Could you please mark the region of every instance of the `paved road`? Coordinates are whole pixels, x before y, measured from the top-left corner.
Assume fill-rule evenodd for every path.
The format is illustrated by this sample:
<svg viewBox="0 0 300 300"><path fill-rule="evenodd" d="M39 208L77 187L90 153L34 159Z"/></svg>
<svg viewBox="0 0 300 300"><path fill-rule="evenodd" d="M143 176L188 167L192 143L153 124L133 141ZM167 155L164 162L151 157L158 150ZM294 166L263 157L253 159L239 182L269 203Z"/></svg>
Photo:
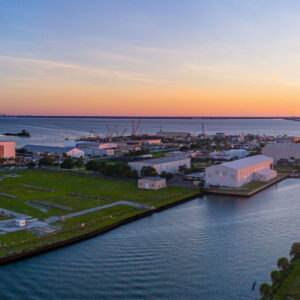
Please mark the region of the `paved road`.
<svg viewBox="0 0 300 300"><path fill-rule="evenodd" d="M121 201L120 201L112 203L98 207L93 208L77 212L65 215L66 218L69 218L86 214L92 212L98 211L107 208L112 207L118 205L127 205L143 209L147 207L147 205L133 202L123 200ZM60 220L60 217L51 217L44 221L48 223L48 224L53 223Z"/></svg>

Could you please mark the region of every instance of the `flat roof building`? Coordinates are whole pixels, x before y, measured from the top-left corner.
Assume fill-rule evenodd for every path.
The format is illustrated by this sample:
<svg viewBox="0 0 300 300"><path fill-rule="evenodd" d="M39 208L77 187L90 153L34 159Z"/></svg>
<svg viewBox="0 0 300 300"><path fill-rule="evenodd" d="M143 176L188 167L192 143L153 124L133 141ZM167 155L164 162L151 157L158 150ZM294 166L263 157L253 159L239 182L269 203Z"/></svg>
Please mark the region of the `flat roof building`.
<svg viewBox="0 0 300 300"><path fill-rule="evenodd" d="M292 159L290 158L296 159L300 159L300 144L295 144L275 143L269 143L262 149L262 153L265 155L272 157L275 161L277 161L281 159Z"/></svg>
<svg viewBox="0 0 300 300"><path fill-rule="evenodd" d="M16 144L15 142L7 141L0 141L0 159L14 159L16 154Z"/></svg>
<svg viewBox="0 0 300 300"><path fill-rule="evenodd" d="M185 132L173 132L159 131L158 133L157 131L157 136L172 138L186 138L191 135L189 134L191 133Z"/></svg>
<svg viewBox="0 0 300 300"><path fill-rule="evenodd" d="M277 172L271 169L274 160L270 157L262 155L253 156L217 165L206 168L206 185L211 186L240 187L252 181L269 181L277 176Z"/></svg>
<svg viewBox="0 0 300 300"><path fill-rule="evenodd" d="M191 166L191 159L190 157L182 156L173 156L169 157L164 157L145 160L140 161L130 162L128 164L131 168L138 171L139 175L141 174L140 171L141 171L143 167L151 166L152 167L156 170L158 174L160 174L164 171L172 173L174 173L178 171L180 166L186 166L186 168L190 168Z"/></svg>
<svg viewBox="0 0 300 300"><path fill-rule="evenodd" d="M64 153L68 156L75 158L83 157L85 154L85 152L81 150L74 147L57 147L53 146L35 145L25 145L23 148L27 150L29 152L33 152L39 154L43 154L47 153L51 155L55 155L59 156L64 154Z"/></svg>
<svg viewBox="0 0 300 300"><path fill-rule="evenodd" d="M156 190L161 189L166 187L166 180L165 178L157 177L146 177L138 180L138 188L143 189L147 189Z"/></svg>

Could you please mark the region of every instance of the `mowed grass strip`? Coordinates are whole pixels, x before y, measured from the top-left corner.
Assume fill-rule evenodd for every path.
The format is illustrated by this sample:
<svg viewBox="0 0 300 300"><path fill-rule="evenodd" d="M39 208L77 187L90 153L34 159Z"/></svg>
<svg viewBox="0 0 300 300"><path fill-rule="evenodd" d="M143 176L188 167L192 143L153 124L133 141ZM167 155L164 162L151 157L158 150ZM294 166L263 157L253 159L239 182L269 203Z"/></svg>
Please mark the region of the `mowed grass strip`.
<svg viewBox="0 0 300 300"><path fill-rule="evenodd" d="M0 196L0 207L35 217L43 220L51 216L61 216L71 213L123 200L152 205L158 207L197 194L197 190L180 187L175 187L171 186L158 191L142 190L137 188L137 181L132 181L91 177L87 177L76 175L71 175L59 172L51 172L35 170L26 170L15 172L20 175L19 177L7 178L0 182L0 192L16 195L18 199L11 199ZM131 216L139 214L145 211L126 205L118 205L113 207L67 219L65 222L58 222L53 225L58 225L62 228L54 233L40 236L39 237L25 230L5 234L0 236L1 244L6 244L6 247L0 247L0 256L6 255L14 251L21 250L27 250L61 240L66 239L104 227ZM68 212L55 208L46 208L48 212L43 212L36 208L32 207L28 203L32 200L36 200L54 203L64 206L72 207L72 211ZM77 193L106 198L111 200L101 200L72 196L71 193ZM25 188L24 184L54 189L55 192L44 191Z"/></svg>
<svg viewBox="0 0 300 300"><path fill-rule="evenodd" d="M18 197L15 199L11 199L0 196L0 207L13 210L22 213L43 219L52 216L64 215L66 213L56 208L47 208L47 214L36 209L25 203L35 200L50 202L65 206L72 207L73 212L79 211L94 207L100 206L117 201L124 200L141 203L149 203L158 206L195 194L195 190L179 187L175 187L171 186L161 190L155 191L137 189L137 181L123 181L111 179L87 177L58 173L30 170L26 170L17 172L21 176L13 178L8 178L0 182L0 192L9 193ZM88 195L108 198L111 200L100 200L71 196L72 192ZM23 184L27 184L44 187L51 189L55 189L55 192L35 190L24 188Z"/></svg>

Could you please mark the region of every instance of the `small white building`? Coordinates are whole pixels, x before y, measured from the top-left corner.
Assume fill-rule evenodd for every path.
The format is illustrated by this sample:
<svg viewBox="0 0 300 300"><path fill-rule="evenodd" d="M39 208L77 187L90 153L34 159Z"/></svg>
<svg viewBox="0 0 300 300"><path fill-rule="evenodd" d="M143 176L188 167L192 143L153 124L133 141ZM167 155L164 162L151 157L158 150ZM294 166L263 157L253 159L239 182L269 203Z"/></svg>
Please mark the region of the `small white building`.
<svg viewBox="0 0 300 300"><path fill-rule="evenodd" d="M86 155L97 156L110 156L114 155L114 149L117 148L117 144L115 143L109 143L111 142L106 143L86 142L81 142L77 144L77 148L85 152Z"/></svg>
<svg viewBox="0 0 300 300"><path fill-rule="evenodd" d="M0 141L0 159L14 159L16 154L16 144L15 142L7 141Z"/></svg>
<svg viewBox="0 0 300 300"><path fill-rule="evenodd" d="M133 169L137 171L138 171L139 175L143 167L151 166L152 167L156 170L158 174L160 174L164 171L172 173L174 173L178 171L180 166L186 166L186 168L190 168L191 166L191 158L186 156L172 156L170 157L164 157L145 160L139 161L129 162L128 165Z"/></svg>
<svg viewBox="0 0 300 300"><path fill-rule="evenodd" d="M206 185L211 186L240 187L252 181L269 181L277 176L277 172L271 169L273 162L273 158L267 156L261 155L253 156L217 165L206 168Z"/></svg>
<svg viewBox="0 0 300 300"><path fill-rule="evenodd" d="M269 143L262 149L262 153L265 155L272 157L275 161L275 162L281 159L292 159L290 158L296 159L300 159L300 144L296 144L276 143Z"/></svg>
<svg viewBox="0 0 300 300"><path fill-rule="evenodd" d="M143 189L147 189L156 190L161 189L166 187L166 180L165 178L157 177L146 177L138 180L138 188Z"/></svg>

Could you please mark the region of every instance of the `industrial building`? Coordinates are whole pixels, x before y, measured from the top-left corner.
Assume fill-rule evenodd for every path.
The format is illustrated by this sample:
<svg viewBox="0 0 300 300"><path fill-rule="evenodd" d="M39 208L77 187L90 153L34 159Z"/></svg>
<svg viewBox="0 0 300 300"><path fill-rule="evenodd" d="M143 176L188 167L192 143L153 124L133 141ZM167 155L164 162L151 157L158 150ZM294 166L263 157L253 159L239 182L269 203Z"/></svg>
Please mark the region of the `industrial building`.
<svg viewBox="0 0 300 300"><path fill-rule="evenodd" d="M281 159L300 159L300 144L295 144L275 143L269 143L262 149L262 153L273 158L275 162L276 162Z"/></svg>
<svg viewBox="0 0 300 300"><path fill-rule="evenodd" d="M157 131L157 136L165 137L170 138L186 138L190 136L190 133L186 132L169 132L159 131L158 133Z"/></svg>
<svg viewBox="0 0 300 300"><path fill-rule="evenodd" d="M190 157L182 156L173 156L169 157L164 157L145 160L140 161L130 162L128 164L132 169L137 170L139 174L143 167L151 166L152 167L156 170L158 174L160 174L164 171L174 173L178 171L180 166L186 166L186 168L190 168L191 166L191 159Z"/></svg>
<svg viewBox="0 0 300 300"><path fill-rule="evenodd" d="M282 137L277 137L276 140L277 143L295 143L299 141L299 138L298 137L290 136L284 136Z"/></svg>
<svg viewBox="0 0 300 300"><path fill-rule="evenodd" d="M0 159L14 159L16 154L16 144L15 142L7 141L0 141Z"/></svg>
<svg viewBox="0 0 300 300"><path fill-rule="evenodd" d="M210 157L214 159L221 160L228 160L235 159L233 158L239 159L247 157L248 153L246 150L242 149L231 149L227 151L215 151L210 154Z"/></svg>
<svg viewBox="0 0 300 300"><path fill-rule="evenodd" d="M115 150L117 147L118 146L114 143L102 143L89 142L85 143L79 143L77 144L77 148L83 151L86 155L95 156L112 156L115 154Z"/></svg>
<svg viewBox="0 0 300 300"><path fill-rule="evenodd" d="M146 177L138 180L138 188L143 189L147 189L156 190L161 189L166 187L166 180L165 178L157 177Z"/></svg>
<svg viewBox="0 0 300 300"><path fill-rule="evenodd" d="M32 152L38 154L48 154L58 156L60 156L64 154L73 158L77 158L85 156L85 152L77 148L73 147L58 147L52 146L34 145L25 145L23 148L27 150L28 152Z"/></svg>
<svg viewBox="0 0 300 300"><path fill-rule="evenodd" d="M271 169L273 164L273 158L267 156L261 155L253 156L217 165L206 168L206 186L214 186L233 187L237 188L242 186L252 181L264 181L266 182L276 177L277 176L277 172Z"/></svg>

